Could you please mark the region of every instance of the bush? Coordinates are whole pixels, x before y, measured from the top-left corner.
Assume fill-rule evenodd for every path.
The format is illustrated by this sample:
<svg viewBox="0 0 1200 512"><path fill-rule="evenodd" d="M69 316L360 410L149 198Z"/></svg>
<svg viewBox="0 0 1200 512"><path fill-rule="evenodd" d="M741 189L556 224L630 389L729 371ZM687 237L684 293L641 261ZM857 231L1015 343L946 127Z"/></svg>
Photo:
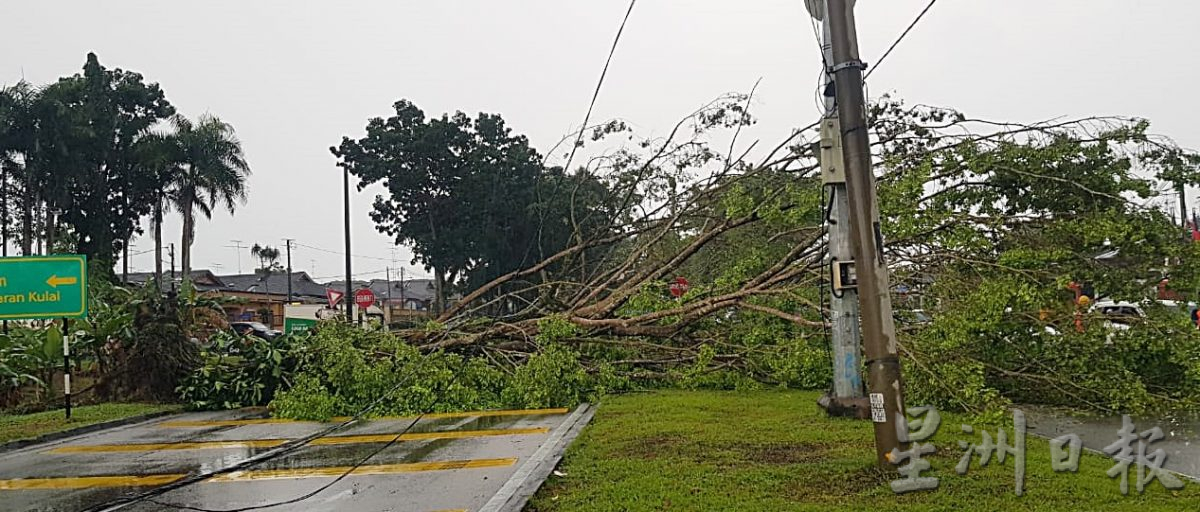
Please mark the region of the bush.
<svg viewBox="0 0 1200 512"><path fill-rule="evenodd" d="M547 342L541 352L530 357L525 364L512 368L498 366L486 359L442 352L425 354L390 333L357 329L340 323L323 323L314 329L293 386L277 394L270 405L274 414L285 418L323 420L336 416L349 416L373 406L369 414L375 416L488 409L504 407L531 408L574 406L583 400L594 398L601 391L626 387L626 382L608 367L591 376L581 367L578 354L557 343Z"/></svg>
<svg viewBox="0 0 1200 512"><path fill-rule="evenodd" d="M307 347L307 336L284 335L269 341L255 336L238 336L232 333L222 332L211 336L208 348L201 351L200 356L204 362L179 385L176 390L179 396L190 408L199 410L226 409L269 404L278 390L291 386L290 381Z"/></svg>

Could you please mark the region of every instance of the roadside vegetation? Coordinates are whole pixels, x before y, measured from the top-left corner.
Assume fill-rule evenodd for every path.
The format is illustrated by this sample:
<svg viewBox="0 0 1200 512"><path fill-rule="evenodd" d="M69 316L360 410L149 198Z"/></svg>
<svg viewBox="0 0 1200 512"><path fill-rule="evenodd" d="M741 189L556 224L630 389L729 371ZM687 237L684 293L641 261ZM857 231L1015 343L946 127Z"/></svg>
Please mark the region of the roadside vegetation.
<svg viewBox="0 0 1200 512"><path fill-rule="evenodd" d="M169 411L179 410L179 405L135 403L108 403L104 404L82 406L73 408L71 420L65 420L62 411L49 411L20 415L0 414L0 444L18 440L31 439L44 435L111 421Z"/></svg>
<svg viewBox="0 0 1200 512"><path fill-rule="evenodd" d="M556 476L551 476L526 509L538 512L683 510L796 511L823 510L1016 511L1194 510L1200 501L1200 484L1189 481L1182 491L1170 491L1151 481L1144 494L1121 495L1118 481L1105 475L1113 460L1085 452L1078 473L1052 472L1047 440L1031 436L1027 440L1025 496L1015 496L1014 458L979 469L977 456L966 475L958 475L954 469L962 453L956 440L979 441L957 431L961 422L994 432L1000 427L1012 432L1011 417L997 426L984 426L960 415L943 414L941 430L930 440L938 451L927 457L933 468L922 475L940 478L940 488L895 496L888 483L900 475L879 470L875 465L870 422L829 418L815 403L818 393L765 391L748 393L668 391L606 398L589 426L568 450Z"/></svg>
<svg viewBox="0 0 1200 512"><path fill-rule="evenodd" d="M394 413L467 408L568 406L610 392L652 389L828 389L831 378L827 315L826 210L832 199L821 183L814 123L774 143L743 140L743 130L753 124L751 95L727 94L689 114L666 136L641 136L620 120L590 125L542 154L495 113L429 115L405 99L366 123L365 136L342 139L332 153L362 186L386 184L371 213L377 230L409 248L435 277L438 299L428 324L388 333L323 323L312 334L267 340L229 335L219 304L194 293L186 283L197 220L245 201L248 166L233 128L214 117L180 118L160 87L132 72L105 68L90 54L81 73L39 88L23 82L0 92L0 225L22 254L80 252L93 262L89 321L77 323L78 373L97 400L177 401L202 409L266 406L280 416L321 418L356 413L386 394L373 412ZM899 324L909 402L995 416L1013 401L1062 405L1112 413L1196 409L1200 395L1200 337L1183 308L1158 307L1151 299L1168 290L1184 301L1200 299L1200 244L1187 242L1169 212L1172 190L1200 184L1200 159L1136 118L1094 117L1025 124L974 119L961 112L882 97L870 109L885 255L891 266L897 318L932 318ZM56 322L13 323L0 342L0 406L29 410L54 407L52 388L61 341ZM160 274L142 290L114 286L113 264L135 235L150 231L162 247L162 217L173 210L184 220L180 240L184 280L173 295ZM1081 282L1098 295L1143 304L1147 314L1115 327L1076 301L1068 285ZM261 246L255 252L267 269L279 251ZM679 298L669 292L678 276L692 284Z"/></svg>

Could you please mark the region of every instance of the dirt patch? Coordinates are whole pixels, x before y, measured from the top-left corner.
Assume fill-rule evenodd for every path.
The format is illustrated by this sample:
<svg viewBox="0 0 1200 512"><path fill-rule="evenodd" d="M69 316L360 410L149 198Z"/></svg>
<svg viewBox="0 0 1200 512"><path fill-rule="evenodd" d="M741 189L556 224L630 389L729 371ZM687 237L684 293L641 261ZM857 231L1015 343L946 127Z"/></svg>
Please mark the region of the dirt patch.
<svg viewBox="0 0 1200 512"><path fill-rule="evenodd" d="M790 500L806 502L834 500L846 497L856 496L877 488L886 487L890 481L896 478L895 474L874 466L867 466L849 473L840 475L832 475L820 482L798 481L788 485L782 492Z"/></svg>
<svg viewBox="0 0 1200 512"><path fill-rule="evenodd" d="M778 464L783 465L815 462L825 459L829 446L812 443L772 443L768 444L736 443L727 448L743 455L742 460L763 464Z"/></svg>
<svg viewBox="0 0 1200 512"><path fill-rule="evenodd" d="M738 466L754 464L785 465L816 462L825 459L829 450L827 445L812 443L759 443L737 442L722 443L710 442L696 442L684 436L656 436L632 441L619 450L618 455L631 458L652 459L669 457L686 459L699 463L709 462L724 466Z"/></svg>
<svg viewBox="0 0 1200 512"><path fill-rule="evenodd" d="M628 458L653 459L661 457L679 456L684 451L681 447L688 444L689 440L685 437L681 436L664 435L634 439L617 450L616 455Z"/></svg>

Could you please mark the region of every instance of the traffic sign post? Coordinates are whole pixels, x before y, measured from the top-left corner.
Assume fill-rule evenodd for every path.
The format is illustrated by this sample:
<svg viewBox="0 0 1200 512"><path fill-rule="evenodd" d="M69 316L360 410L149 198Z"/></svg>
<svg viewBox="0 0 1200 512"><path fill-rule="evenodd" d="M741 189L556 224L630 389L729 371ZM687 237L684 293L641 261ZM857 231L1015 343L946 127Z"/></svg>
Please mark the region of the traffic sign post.
<svg viewBox="0 0 1200 512"><path fill-rule="evenodd" d="M376 297L370 289L364 288L355 292L354 299L355 303L359 306L359 313L358 322L360 327L362 327L366 309L375 304Z"/></svg>
<svg viewBox="0 0 1200 512"><path fill-rule="evenodd" d="M62 318L61 328L63 347L64 406L66 419L71 419L71 371L69 322L73 318L85 318L87 313L87 270L86 255L56 255L56 256L0 258L0 319L45 319Z"/></svg>
<svg viewBox="0 0 1200 512"><path fill-rule="evenodd" d="M673 282L669 284L669 291L677 299L682 297L689 289L690 285L687 279L683 277L677 277Z"/></svg>
<svg viewBox="0 0 1200 512"><path fill-rule="evenodd" d="M0 258L0 320L28 319L82 318L87 316L87 286L86 257L81 255L62 255L58 256Z"/></svg>
<svg viewBox="0 0 1200 512"><path fill-rule="evenodd" d="M344 296L344 293L330 288L326 289L327 298L329 305L331 309L336 309L338 305L340 305Z"/></svg>

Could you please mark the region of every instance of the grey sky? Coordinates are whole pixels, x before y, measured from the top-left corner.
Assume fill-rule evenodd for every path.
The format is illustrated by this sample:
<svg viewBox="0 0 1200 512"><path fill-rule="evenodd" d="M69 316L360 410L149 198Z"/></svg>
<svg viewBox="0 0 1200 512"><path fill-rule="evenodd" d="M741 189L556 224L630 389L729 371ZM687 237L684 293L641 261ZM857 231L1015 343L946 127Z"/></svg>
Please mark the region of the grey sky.
<svg viewBox="0 0 1200 512"><path fill-rule="evenodd" d="M41 84L80 71L87 51L95 51L104 65L138 71L162 85L170 100L187 116L210 112L235 125L251 162L250 200L233 218L223 213L198 225L193 266L235 272L237 255L229 240L282 246L282 238L337 252L342 249L341 176L328 149L344 135L360 136L367 117L386 115L395 99L409 98L431 115L453 110L497 112L543 152L580 122L626 4L626 0L212 1L107 0L103 2L39 0L4 3L0 42L0 83L11 84L22 77ZM1200 72L1190 63L1200 46L1200 4L1175 0L942 0L870 80L871 95L892 91L909 102L956 107L975 117L1029 121L1065 115L1116 114L1147 117L1155 130L1190 148L1200 147L1194 91ZM818 114L813 98L820 57L802 0L639 0L627 28L592 119L624 118L642 135L663 134L683 115L724 92L746 91L762 77L753 111L761 120L742 140L776 141ZM858 11L862 54L872 64L925 4L927 0L859 0ZM355 274L382 278L392 241L374 231L367 214L373 193L354 197L354 253L381 259L357 258ZM324 277L342 273L341 256L298 246L292 265ZM152 269L153 254L131 257L134 270ZM169 219L166 228L170 241L178 239L179 219ZM136 240L134 251L152 249L149 238ZM241 251L243 271L252 268L248 250ZM409 252L401 248L400 261L408 266Z"/></svg>

